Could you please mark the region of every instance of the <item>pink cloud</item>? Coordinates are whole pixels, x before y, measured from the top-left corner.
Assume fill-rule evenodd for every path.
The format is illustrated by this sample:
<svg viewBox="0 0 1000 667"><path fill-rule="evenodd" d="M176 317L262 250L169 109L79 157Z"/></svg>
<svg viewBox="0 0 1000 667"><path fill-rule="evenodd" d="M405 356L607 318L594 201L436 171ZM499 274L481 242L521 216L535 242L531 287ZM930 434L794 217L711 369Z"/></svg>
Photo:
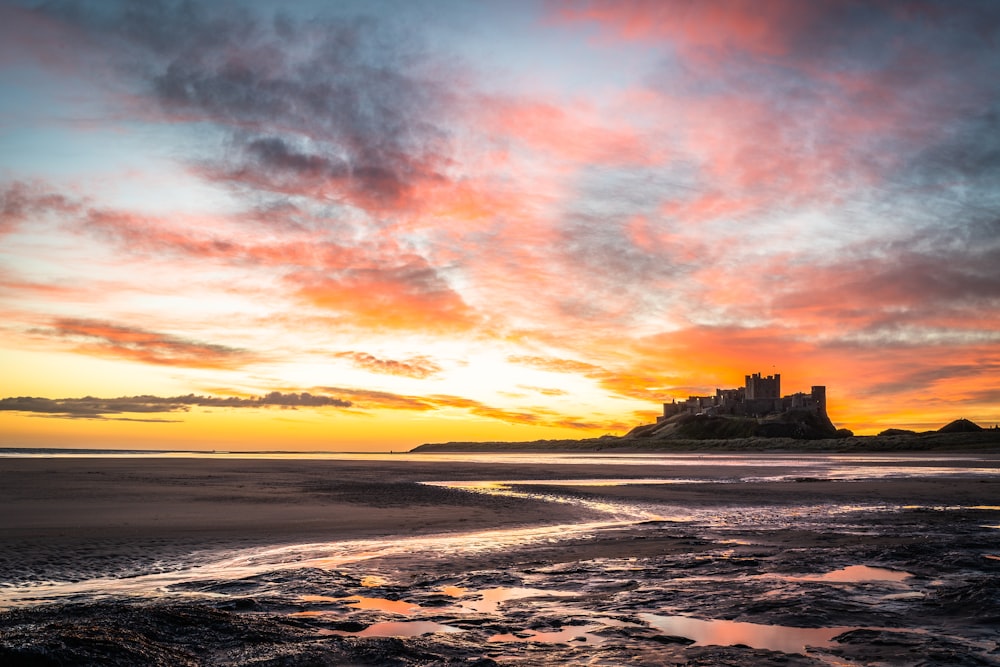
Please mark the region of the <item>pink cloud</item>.
<svg viewBox="0 0 1000 667"><path fill-rule="evenodd" d="M549 155L571 165L594 163L609 165L647 164L653 161L653 148L637 130L630 128L621 116L606 120L595 107L585 102L557 104L542 100L524 100L495 98L482 101L478 120L485 123L490 135L500 139L522 144L536 154Z"/></svg>

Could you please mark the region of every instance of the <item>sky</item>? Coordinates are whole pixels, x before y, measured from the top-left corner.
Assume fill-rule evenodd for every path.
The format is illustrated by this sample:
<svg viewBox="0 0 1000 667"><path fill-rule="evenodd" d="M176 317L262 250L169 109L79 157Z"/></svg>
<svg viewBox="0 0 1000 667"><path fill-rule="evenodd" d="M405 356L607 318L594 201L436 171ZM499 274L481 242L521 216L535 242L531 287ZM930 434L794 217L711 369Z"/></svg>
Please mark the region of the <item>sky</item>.
<svg viewBox="0 0 1000 667"><path fill-rule="evenodd" d="M0 0L0 447L397 451L425 442L599 437L653 421L663 402L740 386L746 373L781 373L783 394L826 384L832 421L863 435L889 428L934 429L958 417L992 427L1000 412L1000 2L780 0L282 2L64 1Z"/></svg>

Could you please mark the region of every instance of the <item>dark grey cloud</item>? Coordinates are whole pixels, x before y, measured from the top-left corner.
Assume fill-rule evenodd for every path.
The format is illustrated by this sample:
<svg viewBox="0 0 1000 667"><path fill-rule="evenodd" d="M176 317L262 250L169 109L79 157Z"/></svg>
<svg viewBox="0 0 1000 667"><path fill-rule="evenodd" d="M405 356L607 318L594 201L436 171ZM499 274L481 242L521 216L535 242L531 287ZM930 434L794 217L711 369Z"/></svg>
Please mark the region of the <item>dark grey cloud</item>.
<svg viewBox="0 0 1000 667"><path fill-rule="evenodd" d="M982 107L970 109L968 115L953 123L949 132L943 134L919 152L900 172L898 179L903 187L929 189L959 206L991 206L995 212L998 201L995 184L1000 181L1000 84L993 89L993 98ZM969 104L973 100L958 100L957 105ZM963 187L957 191L950 188L960 182ZM979 191L969 191L970 186L975 187Z"/></svg>
<svg viewBox="0 0 1000 667"><path fill-rule="evenodd" d="M274 191L338 196L365 207L393 206L420 180L441 178L439 171L448 160L449 138L447 112L449 93L444 80L448 65L432 62L405 26L393 26L390 19L355 16L315 16L306 21L279 14L255 13L240 4L152 1L111 3L84 11L75 3L46 4L42 10L89 30L120 56L119 66L133 74L161 111L179 120L212 123L229 135L230 153L221 161L216 157L201 157L206 172L217 178Z"/></svg>
<svg viewBox="0 0 1000 667"><path fill-rule="evenodd" d="M257 408L275 406L290 408L307 407L330 407L347 408L353 404L348 400L323 394L271 392L260 397L204 396L191 394L183 396L165 397L146 395L112 398L98 398L92 397L53 399L34 397L11 397L0 399L0 411L11 411L46 414L60 417L106 419L109 415L182 412L193 406L223 408Z"/></svg>

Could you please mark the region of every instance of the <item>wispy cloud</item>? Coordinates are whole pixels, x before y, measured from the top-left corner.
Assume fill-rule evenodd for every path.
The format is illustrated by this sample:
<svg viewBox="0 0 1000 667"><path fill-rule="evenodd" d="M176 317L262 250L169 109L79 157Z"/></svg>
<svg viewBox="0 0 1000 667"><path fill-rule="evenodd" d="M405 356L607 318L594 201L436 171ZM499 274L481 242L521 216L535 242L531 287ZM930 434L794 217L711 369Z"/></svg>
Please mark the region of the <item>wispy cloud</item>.
<svg viewBox="0 0 1000 667"><path fill-rule="evenodd" d="M75 346L77 350L92 354L134 360L152 364L204 368L233 368L251 363L257 358L248 351L223 345L200 342L158 332L96 320L64 318L53 321L50 328L36 329L35 334L64 340Z"/></svg>
<svg viewBox="0 0 1000 667"><path fill-rule="evenodd" d="M558 427L582 430L620 430L625 427L620 421L597 421L562 415L546 408L534 407L517 410L493 406L471 398L440 394L412 396L387 392L337 387L323 387L318 390L351 399L354 410L394 410L415 411L462 410L479 417L511 424L531 425L542 427Z"/></svg>
<svg viewBox="0 0 1000 667"><path fill-rule="evenodd" d="M0 411L10 411L45 414L60 417L77 418L109 419L108 415L185 412L192 407L233 408L258 408L277 406L285 408L325 407L350 408L351 402L338 397L312 394L307 392L297 393L271 392L260 397L208 396L190 395L170 397L161 397L149 395L103 399L93 397L54 399L34 397L10 397L0 399Z"/></svg>
<svg viewBox="0 0 1000 667"><path fill-rule="evenodd" d="M414 357L403 360L383 359L365 352L351 351L336 352L333 356L350 360L357 366L375 373L394 375L423 379L440 373L442 368L428 357Z"/></svg>

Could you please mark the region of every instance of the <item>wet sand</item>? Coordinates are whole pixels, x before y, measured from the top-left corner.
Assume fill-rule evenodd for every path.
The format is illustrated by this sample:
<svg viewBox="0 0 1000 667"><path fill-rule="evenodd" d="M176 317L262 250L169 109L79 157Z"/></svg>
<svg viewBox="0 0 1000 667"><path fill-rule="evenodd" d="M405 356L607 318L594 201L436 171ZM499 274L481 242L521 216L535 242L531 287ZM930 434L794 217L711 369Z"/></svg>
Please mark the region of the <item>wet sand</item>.
<svg viewBox="0 0 1000 667"><path fill-rule="evenodd" d="M8 579L73 579L178 557L194 551L392 536L406 536L572 521L580 517L577 509L512 498L493 498L416 483L431 480L509 477L507 466L394 462L104 458L11 459L0 459L0 569ZM521 472L544 477L557 471L541 467ZM605 471L590 469L577 471L591 476Z"/></svg>
<svg viewBox="0 0 1000 667"><path fill-rule="evenodd" d="M558 491L585 498L659 502L691 507L701 506L838 502L859 505L890 502L906 505L1000 505L1000 476L956 484L952 479L879 479L846 482L803 479L793 483L716 484L711 481L744 477L772 477L783 472L780 466L657 465L575 464L441 461L429 454L426 461L244 460L169 458L0 458L0 568L7 580L72 579L132 568L198 551L395 536L399 537L581 521L599 516L578 506L499 496L488 496L421 484L428 481L621 479L686 477L701 480L696 484L560 487ZM911 464L934 467L936 457L917 458ZM875 469L888 463L876 458L871 464ZM610 545L593 546L606 556ZM1000 469L999 455L987 464ZM960 460L957 465L983 465Z"/></svg>
<svg viewBox="0 0 1000 667"><path fill-rule="evenodd" d="M173 584L169 594L196 597L98 600L92 596L0 612L0 657L4 664L45 664L45 660L161 664L399 664L591 664L600 654L607 664L910 665L1000 665L1000 455L946 462L969 473L938 475L942 454L907 459L907 477L880 477L898 463L875 458L844 479L820 479L761 456L737 466L694 462L681 468L645 461L643 465L449 461L430 456L397 461L74 458L0 459L0 577L4 585L120 577L169 568L197 553L362 539L388 540L606 520L597 505L681 508L691 516L621 523L492 550L462 549L462 540L398 550L355 567L253 572L241 577ZM841 638L794 651L750 640L695 640L691 619L733 624L727 632L812 628ZM822 583L829 571L859 565L890 568L909 582ZM506 480L514 495L474 493L419 482ZM616 486L583 485L573 480L666 479L694 482ZM505 587L530 597L483 608L478 600ZM413 630L378 632L399 621L414 622ZM372 597L374 608L360 609L349 597Z"/></svg>

